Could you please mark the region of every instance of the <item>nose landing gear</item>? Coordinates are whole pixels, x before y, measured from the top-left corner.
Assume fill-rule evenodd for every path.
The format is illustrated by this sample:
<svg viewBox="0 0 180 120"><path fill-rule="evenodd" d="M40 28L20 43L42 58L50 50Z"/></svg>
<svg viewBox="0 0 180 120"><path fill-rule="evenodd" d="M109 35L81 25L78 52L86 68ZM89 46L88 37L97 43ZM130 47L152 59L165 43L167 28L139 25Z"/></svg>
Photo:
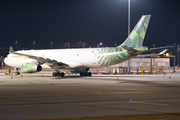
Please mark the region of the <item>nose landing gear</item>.
<svg viewBox="0 0 180 120"><path fill-rule="evenodd" d="M17 68L16 67L16 71L15 75L20 75L19 69Z"/></svg>

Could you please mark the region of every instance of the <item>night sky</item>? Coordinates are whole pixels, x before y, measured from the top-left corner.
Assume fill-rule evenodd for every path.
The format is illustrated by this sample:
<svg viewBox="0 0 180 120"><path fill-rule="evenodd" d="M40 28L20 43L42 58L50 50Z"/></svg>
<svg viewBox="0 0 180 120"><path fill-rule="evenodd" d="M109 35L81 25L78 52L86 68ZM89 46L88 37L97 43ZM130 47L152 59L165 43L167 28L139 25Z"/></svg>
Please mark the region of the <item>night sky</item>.
<svg viewBox="0 0 180 120"><path fill-rule="evenodd" d="M23 49L33 49L33 41L35 41L35 49L47 49L51 48L51 41L53 42L52 47L55 48L67 48L67 44L64 43L70 42L70 47L72 48L83 47L79 42L80 41L86 42L85 47L97 47L98 43L102 42L103 46L114 47L116 42L118 46L120 44L127 38L128 32L128 13L127 9L128 5L128 0L1 0L0 3L0 55L6 56L8 53L9 46L13 46L16 50L16 41L18 41L18 48ZM180 38L180 4L179 0L131 0L131 30L132 30L142 15L146 14L150 14L152 15L145 39L144 46L152 47L154 43L156 47L177 44L179 44Z"/></svg>

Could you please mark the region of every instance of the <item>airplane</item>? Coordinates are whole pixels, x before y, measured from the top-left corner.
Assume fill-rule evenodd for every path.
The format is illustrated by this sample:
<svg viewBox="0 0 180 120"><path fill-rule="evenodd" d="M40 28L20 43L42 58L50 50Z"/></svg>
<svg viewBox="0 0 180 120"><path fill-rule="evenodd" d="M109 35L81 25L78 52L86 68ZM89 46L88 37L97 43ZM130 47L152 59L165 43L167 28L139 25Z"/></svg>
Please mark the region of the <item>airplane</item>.
<svg viewBox="0 0 180 120"><path fill-rule="evenodd" d="M90 76L93 74L90 72L88 72L90 68L94 68L105 67L117 64L125 61L135 57L141 56L141 54L148 51L152 50L154 50L144 46L142 46L148 26L150 19L151 15L143 15L138 22L130 34L124 42L120 45L116 47L109 47L93 48L89 48L67 49L56 49L34 50L22 50L14 51L12 47L10 47L8 56L4 59L4 61L7 65L12 67L17 68L17 73L19 72L18 69L20 69L24 73L33 73L41 71L43 69L55 69L56 72L52 72L52 76L59 76L64 77L65 73L58 70L63 69L68 69L72 72L76 73L80 73L80 76ZM158 48L156 49L160 49L162 48ZM151 54L148 55L151 56Z"/></svg>

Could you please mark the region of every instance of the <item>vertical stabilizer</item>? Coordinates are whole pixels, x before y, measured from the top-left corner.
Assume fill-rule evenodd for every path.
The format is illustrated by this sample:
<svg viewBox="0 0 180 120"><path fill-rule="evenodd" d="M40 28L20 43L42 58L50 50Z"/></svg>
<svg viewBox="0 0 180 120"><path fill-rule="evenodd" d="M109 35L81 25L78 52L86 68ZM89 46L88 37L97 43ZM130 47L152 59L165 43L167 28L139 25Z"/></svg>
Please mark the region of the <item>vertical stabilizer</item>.
<svg viewBox="0 0 180 120"><path fill-rule="evenodd" d="M11 46L10 45L9 53L13 53L14 51L13 47Z"/></svg>
<svg viewBox="0 0 180 120"><path fill-rule="evenodd" d="M147 30L151 15L143 15L132 31L126 40L120 45L118 47L122 46L133 47L141 47L143 43L145 36Z"/></svg>

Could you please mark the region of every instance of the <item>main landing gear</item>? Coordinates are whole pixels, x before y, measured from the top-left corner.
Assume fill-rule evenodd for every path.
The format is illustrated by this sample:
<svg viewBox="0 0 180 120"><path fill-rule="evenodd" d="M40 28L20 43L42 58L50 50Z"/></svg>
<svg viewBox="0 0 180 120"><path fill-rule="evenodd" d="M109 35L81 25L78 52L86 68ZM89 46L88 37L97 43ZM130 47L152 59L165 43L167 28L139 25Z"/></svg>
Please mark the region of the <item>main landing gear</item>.
<svg viewBox="0 0 180 120"><path fill-rule="evenodd" d="M52 74L53 77L59 76L58 77L62 76L60 77L64 77L65 73L64 75L64 72L61 72L61 73L58 71L54 72Z"/></svg>
<svg viewBox="0 0 180 120"><path fill-rule="evenodd" d="M80 72L80 76L92 76L92 73L90 72Z"/></svg>
<svg viewBox="0 0 180 120"><path fill-rule="evenodd" d="M16 68L16 72L15 75L20 75L20 73L18 69L19 68Z"/></svg>

